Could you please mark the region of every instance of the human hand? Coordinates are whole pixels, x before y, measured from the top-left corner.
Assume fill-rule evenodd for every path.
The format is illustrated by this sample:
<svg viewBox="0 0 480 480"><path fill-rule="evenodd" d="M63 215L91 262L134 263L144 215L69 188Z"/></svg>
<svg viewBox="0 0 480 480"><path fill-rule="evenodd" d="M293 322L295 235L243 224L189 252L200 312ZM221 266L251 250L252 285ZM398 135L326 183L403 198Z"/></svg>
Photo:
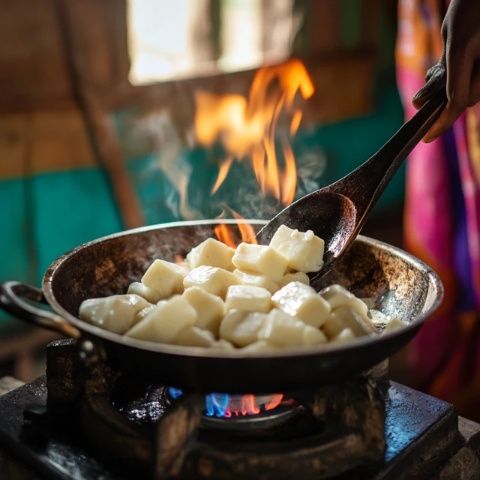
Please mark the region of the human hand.
<svg viewBox="0 0 480 480"><path fill-rule="evenodd" d="M436 92L445 85L445 74L448 102L444 111L425 136L424 141L429 142L433 140L449 128L466 108L475 104L480 101L480 0L452 0L445 16L442 26L442 33L444 49L440 62L428 71L425 86L413 97L413 103L416 108L420 108Z"/></svg>

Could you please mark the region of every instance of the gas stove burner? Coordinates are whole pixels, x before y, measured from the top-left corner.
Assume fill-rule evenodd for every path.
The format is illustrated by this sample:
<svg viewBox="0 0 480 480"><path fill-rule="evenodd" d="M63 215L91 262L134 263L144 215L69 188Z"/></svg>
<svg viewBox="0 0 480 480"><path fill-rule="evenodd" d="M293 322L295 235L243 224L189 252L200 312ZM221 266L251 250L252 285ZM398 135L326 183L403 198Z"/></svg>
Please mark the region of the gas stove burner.
<svg viewBox="0 0 480 480"><path fill-rule="evenodd" d="M205 416L202 421L202 426L211 429L245 431L262 431L282 425L302 411L304 408L293 400L287 400L273 410L263 410L259 413L254 415L225 417Z"/></svg>
<svg viewBox="0 0 480 480"><path fill-rule="evenodd" d="M233 395L222 393L205 394L205 407L202 425L207 428L241 430L252 430L257 429L262 430L280 425L296 415L302 408L296 401L281 394L258 395L248 394L242 394ZM183 395L182 390L170 386L167 390L170 401L174 401Z"/></svg>

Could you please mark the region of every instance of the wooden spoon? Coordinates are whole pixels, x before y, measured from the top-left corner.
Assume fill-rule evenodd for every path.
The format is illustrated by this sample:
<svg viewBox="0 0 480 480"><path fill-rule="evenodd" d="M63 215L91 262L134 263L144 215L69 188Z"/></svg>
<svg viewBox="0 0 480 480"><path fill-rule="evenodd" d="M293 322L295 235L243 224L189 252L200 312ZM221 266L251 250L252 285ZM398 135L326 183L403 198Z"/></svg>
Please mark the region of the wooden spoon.
<svg viewBox="0 0 480 480"><path fill-rule="evenodd" d="M407 122L397 131L381 149L359 167L343 178L328 186L304 196L287 207L270 220L259 232L257 236L259 243L267 244L277 229L283 224L301 231L311 230L325 240L324 265L320 274L324 273L331 267L331 263L341 255L352 243L364 224L369 213L377 200L402 163L417 144L424 136L443 110L447 101L444 87L441 91L435 93L429 101Z"/></svg>

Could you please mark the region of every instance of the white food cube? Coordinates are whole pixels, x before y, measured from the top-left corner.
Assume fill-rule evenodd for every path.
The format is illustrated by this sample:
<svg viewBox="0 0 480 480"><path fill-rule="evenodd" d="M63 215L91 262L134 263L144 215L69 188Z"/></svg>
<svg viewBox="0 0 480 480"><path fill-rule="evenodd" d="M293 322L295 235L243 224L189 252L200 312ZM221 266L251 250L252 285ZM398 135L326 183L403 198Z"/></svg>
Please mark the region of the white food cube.
<svg viewBox="0 0 480 480"><path fill-rule="evenodd" d="M141 282L149 288L156 291L161 299L163 299L168 297L175 293L181 293L183 290L183 280L187 272L184 268L174 263L165 261L157 258L150 266L142 277Z"/></svg>
<svg viewBox="0 0 480 480"><path fill-rule="evenodd" d="M274 309L270 311L258 333L258 339L267 341L267 342L280 347L291 347L302 346L304 343L304 337L305 325L302 321L298 320L279 309Z"/></svg>
<svg viewBox="0 0 480 480"><path fill-rule="evenodd" d="M184 279L183 284L185 288L193 287L195 286L203 289L212 294L224 298L227 291L230 286L240 283L239 279L231 272L217 267L201 266L191 270Z"/></svg>
<svg viewBox="0 0 480 480"><path fill-rule="evenodd" d="M346 328L342 330L341 331L341 332L334 337L332 338L331 342L336 343L347 343L356 338L355 334L353 332L350 328Z"/></svg>
<svg viewBox="0 0 480 480"><path fill-rule="evenodd" d="M195 325L200 328L208 330L216 336L218 335L218 329L224 313L224 304L221 298L218 297L199 287L190 287L185 290L183 296L193 307L197 313L197 319Z"/></svg>
<svg viewBox="0 0 480 480"><path fill-rule="evenodd" d="M258 340L258 334L266 319L267 315L263 313L239 311L240 310L231 310L224 318L220 326L220 337L231 342L235 345L242 347L254 342Z"/></svg>
<svg viewBox="0 0 480 480"><path fill-rule="evenodd" d="M264 340L260 340L252 343L242 348L242 352L265 352L274 351L278 349L279 348L271 344Z"/></svg>
<svg viewBox="0 0 480 480"><path fill-rule="evenodd" d="M232 248L217 240L212 238L208 238L189 252L186 258L187 262L192 269L203 265L222 268L229 271L233 270L232 258L234 254L235 250Z"/></svg>
<svg viewBox="0 0 480 480"><path fill-rule="evenodd" d="M327 319L322 326L322 329L328 338L331 340L341 333L346 327L343 319L337 315L330 314Z"/></svg>
<svg viewBox="0 0 480 480"><path fill-rule="evenodd" d="M389 317L380 311L375 309L370 309L368 313L371 320L373 324L377 329L382 330L384 329L389 322L390 321Z"/></svg>
<svg viewBox="0 0 480 480"><path fill-rule="evenodd" d="M348 305L359 313L366 316L368 313L368 308L366 304L361 300L346 289L339 285L331 285L320 292L321 296L330 304L332 310L334 310L338 307Z"/></svg>
<svg viewBox="0 0 480 480"><path fill-rule="evenodd" d="M129 285L127 292L129 294L135 294L140 296L146 300L151 303L156 303L163 298L160 293L153 289L148 287L140 282L134 282Z"/></svg>
<svg viewBox="0 0 480 480"><path fill-rule="evenodd" d="M287 265L287 259L273 249L268 246L252 244L241 243L236 250L232 260L234 265L240 270L260 273L265 275L276 282L280 281L286 271Z"/></svg>
<svg viewBox="0 0 480 480"><path fill-rule="evenodd" d="M204 330L195 326L187 326L178 333L175 338L173 343L179 345L190 346L207 347L211 347L215 342L215 338L213 334L208 330Z"/></svg>
<svg viewBox="0 0 480 480"><path fill-rule="evenodd" d="M145 299L137 295L131 294L125 295L114 295L109 297L88 299L82 302L79 309L79 315L81 319L101 328L117 333L122 334L126 332L135 322L135 318L138 312L150 305Z"/></svg>
<svg viewBox="0 0 480 480"><path fill-rule="evenodd" d="M234 285L229 287L226 296L225 305L226 311L233 309L244 311L257 312L268 312L271 307L271 294L267 289L260 287L244 285Z"/></svg>
<svg viewBox="0 0 480 480"><path fill-rule="evenodd" d="M274 306L312 326L319 327L326 321L330 312L330 306L313 288L300 282L291 282L275 293L272 297L272 302Z"/></svg>
<svg viewBox="0 0 480 480"><path fill-rule="evenodd" d="M299 282L309 286L310 283L309 278L307 274L303 272L293 272L283 275L285 276L281 279L279 287L282 287L292 282Z"/></svg>
<svg viewBox="0 0 480 480"><path fill-rule="evenodd" d="M148 306L139 311L135 316L132 326L136 324L140 321L144 319L152 310L156 308L156 304L152 304Z"/></svg>
<svg viewBox="0 0 480 480"><path fill-rule="evenodd" d="M233 344L228 341L224 339L219 339L212 344L210 348L211 350L224 351L230 351L235 350L235 348Z"/></svg>
<svg viewBox="0 0 480 480"><path fill-rule="evenodd" d="M391 332L401 328L407 327L405 326L409 325L405 322L397 318L391 318L393 319L389 320L385 327L384 332Z"/></svg>
<svg viewBox="0 0 480 480"><path fill-rule="evenodd" d="M186 327L195 324L197 317L196 311L182 296L177 295L166 301L160 301L152 311L126 333L127 336L143 340L155 342L171 343L182 330Z"/></svg>
<svg viewBox="0 0 480 480"><path fill-rule="evenodd" d="M303 272L316 272L320 270L323 264L324 246L324 240L317 236L310 230L303 232L281 225L273 236L269 245L280 254L287 259L289 268Z"/></svg>
<svg viewBox="0 0 480 480"><path fill-rule="evenodd" d="M273 293L279 289L279 285L270 278L268 276L256 273L246 272L237 269L232 273L239 278L240 282L244 285L249 285L264 288Z"/></svg>
<svg viewBox="0 0 480 480"><path fill-rule="evenodd" d="M317 328L313 327L309 325L305 325L304 329L303 340L303 345L308 346L316 345L326 343L328 340L323 332Z"/></svg>
<svg viewBox="0 0 480 480"><path fill-rule="evenodd" d="M338 307L331 313L330 317L323 326L325 332L330 339L338 335L343 328L350 328L356 337L376 333L376 330L371 321L366 315L362 315L357 311L352 309L350 305L345 305Z"/></svg>

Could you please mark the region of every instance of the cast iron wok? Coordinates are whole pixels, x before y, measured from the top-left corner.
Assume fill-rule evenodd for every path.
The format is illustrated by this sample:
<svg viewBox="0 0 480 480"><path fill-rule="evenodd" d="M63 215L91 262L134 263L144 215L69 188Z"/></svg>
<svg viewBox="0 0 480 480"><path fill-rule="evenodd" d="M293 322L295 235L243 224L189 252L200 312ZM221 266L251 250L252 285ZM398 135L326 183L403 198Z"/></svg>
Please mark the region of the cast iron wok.
<svg viewBox="0 0 480 480"><path fill-rule="evenodd" d="M437 275L425 264L403 251L375 240L359 236L349 251L336 262L334 269L312 284L317 289L332 283L340 283L359 296L373 298L374 306L388 315L397 316L409 324L405 327L387 334L357 339L347 344L247 354L238 351L212 352L207 349L150 343L124 337L88 324L77 317L79 305L84 299L124 293L131 282L139 279L154 258L174 260L176 255L185 255L193 246L213 235L213 228L220 223L230 223L234 229L234 221L217 221L179 222L138 229L105 237L83 245L54 261L45 274L43 281L43 292L27 285L14 282L3 283L0 295L0 306L20 318L78 339L83 355L87 346L95 351L104 353L110 362L138 376L144 376L191 391L205 392L256 393L282 392L315 387L341 380L364 371L393 354L412 338L425 320L437 307L442 297L442 285ZM32 301L47 301L54 313L32 305ZM247 221L257 227L264 225L263 221Z"/></svg>

